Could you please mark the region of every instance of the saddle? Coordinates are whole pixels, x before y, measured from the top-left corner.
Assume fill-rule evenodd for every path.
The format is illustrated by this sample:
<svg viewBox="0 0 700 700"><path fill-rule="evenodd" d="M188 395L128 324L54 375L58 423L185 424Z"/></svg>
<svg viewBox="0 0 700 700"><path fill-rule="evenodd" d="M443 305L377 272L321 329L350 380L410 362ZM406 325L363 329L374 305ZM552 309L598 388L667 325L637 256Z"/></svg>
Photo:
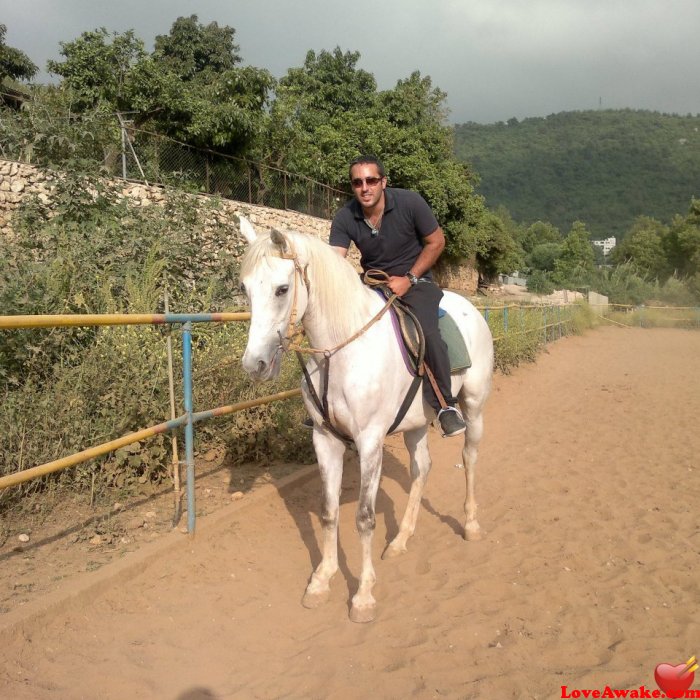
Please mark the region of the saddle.
<svg viewBox="0 0 700 700"><path fill-rule="evenodd" d="M394 330L402 350L402 354L409 372L420 375L424 373L423 364L425 352L425 341L419 321L411 311L399 299L395 300L390 310ZM471 360L462 334L453 318L444 309L438 308L440 334L447 345L451 373L456 373L471 367ZM388 287L381 285L374 288L386 300L393 294Z"/></svg>
<svg viewBox="0 0 700 700"><path fill-rule="evenodd" d="M414 399L426 374L444 408L444 402L431 371L424 363L425 341L423 331L417 318L398 298L394 298L389 309L397 339L408 370L414 377L392 424L386 434L392 434L403 419ZM471 361L463 337L454 321L444 310L439 309L439 326L441 334L448 347L448 353L452 373L471 367ZM337 429L330 420L327 399L328 378L330 367L330 353L324 353L325 357L321 364L322 370L321 395L316 391L300 352L296 352L311 399L323 417L323 423L330 432L347 444L352 444L352 440ZM395 296L388 287L375 279L369 284L387 301Z"/></svg>

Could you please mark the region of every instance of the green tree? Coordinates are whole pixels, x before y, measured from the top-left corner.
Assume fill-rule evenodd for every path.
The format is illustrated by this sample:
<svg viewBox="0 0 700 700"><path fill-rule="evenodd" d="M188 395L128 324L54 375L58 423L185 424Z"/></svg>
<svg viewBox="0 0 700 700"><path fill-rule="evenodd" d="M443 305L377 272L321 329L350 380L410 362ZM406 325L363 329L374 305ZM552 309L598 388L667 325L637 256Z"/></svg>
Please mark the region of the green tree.
<svg viewBox="0 0 700 700"><path fill-rule="evenodd" d="M541 219L551 222L563 231L568 230L575 219L584 220L597 239L613 235L620 239L638 216L644 214L668 223L674 214L684 211L692 195L698 196L697 185L700 180L700 115L683 116L630 109L570 112L491 125L470 123L455 126L456 153L459 159L470 164L480 175L479 191L492 207L504 204L518 221L529 222Z"/></svg>
<svg viewBox="0 0 700 700"><path fill-rule="evenodd" d="M684 217L679 216L675 217L670 227L669 233L665 240L668 259L672 272L680 278L688 280L689 285L696 298L700 299L700 200L692 198L688 215Z"/></svg>
<svg viewBox="0 0 700 700"><path fill-rule="evenodd" d="M337 46L333 51L307 52L303 66L289 69L286 75L280 79L271 109L268 137L262 154L265 160L275 166L347 189L348 164L353 157L364 151L376 152L380 144L377 138L376 121L380 119L376 81L373 75L356 67L360 56L358 52L344 52Z"/></svg>
<svg viewBox="0 0 700 700"><path fill-rule="evenodd" d="M265 126L265 112L269 96L275 82L268 71L251 67L238 67L241 58L234 40L235 30L230 27L219 27L216 21L206 25L199 24L196 14L186 18L180 17L173 24L169 34L156 37L154 52L135 67L130 85L130 99L132 106L160 132L199 147L216 149L232 155L246 155L253 149Z"/></svg>
<svg viewBox="0 0 700 700"><path fill-rule="evenodd" d="M556 265L556 261L561 257L563 250L563 243L548 242L536 245L526 258L526 263L529 269L550 272L554 272Z"/></svg>
<svg viewBox="0 0 700 700"><path fill-rule="evenodd" d="M214 22L204 26L193 16L175 20L169 34L156 37L155 50L149 55L132 31L111 34L104 28L83 34L77 40L60 44L63 61L49 61L49 70L62 78L61 86L75 94L75 107L79 112L100 106L107 111L128 111L137 127L146 126L195 146L215 148L234 155L243 155L251 150L265 127L265 111L274 80L268 71L251 67L238 67L241 59L234 41L235 29L228 27L220 27Z"/></svg>
<svg viewBox="0 0 700 700"><path fill-rule="evenodd" d="M132 29L122 34L114 32L110 34L104 27L96 30L83 32L79 38L70 42L61 42L60 54L64 57L63 61L48 61L47 67L50 72L62 78L61 86L72 91L75 96L75 109L80 110L90 109L102 104L106 109L119 110L129 110L131 106L129 101L127 85L132 69L147 56L143 42L135 36Z"/></svg>
<svg viewBox="0 0 700 700"><path fill-rule="evenodd" d="M173 23L169 34L156 36L154 55L161 65L184 80L200 79L207 74L213 78L226 71L234 69L242 60L239 53L239 46L234 43L235 29L227 26L219 27L215 21L205 26L199 23L197 15L192 15L188 18L180 17Z"/></svg>
<svg viewBox="0 0 700 700"><path fill-rule="evenodd" d="M652 278L663 280L668 276L669 272L665 246L665 240L668 235L668 228L658 221L650 217L640 216L636 220L621 242L613 250L611 254L611 260L615 263L633 262L642 273Z"/></svg>
<svg viewBox="0 0 700 700"><path fill-rule="evenodd" d="M528 291L535 294L544 295L552 294L555 290L554 284L551 279L551 275L545 271L537 269L532 272L528 277L527 282L527 287Z"/></svg>
<svg viewBox="0 0 700 700"><path fill-rule="evenodd" d="M457 162L453 155L452 131L445 123L444 93L433 86L430 78L415 72L390 90L378 92L374 76L358 67L359 52L343 52L338 46L334 51L308 52L303 67L293 68L280 80L270 118L270 129L264 153L266 160L275 165L347 190L348 163L359 154L371 153L381 158L386 167L390 185L418 190L431 205L446 234L448 255L455 258L475 256L481 235L488 239L488 231L479 229L484 201L473 193L473 177L467 167Z"/></svg>
<svg viewBox="0 0 700 700"><path fill-rule="evenodd" d="M31 80L37 72L38 68L23 51L9 46L5 43L5 39L7 28L5 24L0 24L0 83L7 78L14 80Z"/></svg>
<svg viewBox="0 0 700 700"><path fill-rule="evenodd" d="M537 245L551 243L562 243L562 237L558 228L548 222L536 221L527 228L523 228L522 233L518 239L525 253L531 253Z"/></svg>
<svg viewBox="0 0 700 700"><path fill-rule="evenodd" d="M481 219L479 228L481 233L479 240L479 247L476 258L481 276L489 281L494 280L498 274L508 274L519 268L522 262L521 250L501 218L492 212L485 212Z"/></svg>
<svg viewBox="0 0 700 700"><path fill-rule="evenodd" d="M594 272L595 255L588 230L583 222L576 221L562 244L561 254L554 264L555 268L553 276L554 283L559 285L579 287L589 284Z"/></svg>

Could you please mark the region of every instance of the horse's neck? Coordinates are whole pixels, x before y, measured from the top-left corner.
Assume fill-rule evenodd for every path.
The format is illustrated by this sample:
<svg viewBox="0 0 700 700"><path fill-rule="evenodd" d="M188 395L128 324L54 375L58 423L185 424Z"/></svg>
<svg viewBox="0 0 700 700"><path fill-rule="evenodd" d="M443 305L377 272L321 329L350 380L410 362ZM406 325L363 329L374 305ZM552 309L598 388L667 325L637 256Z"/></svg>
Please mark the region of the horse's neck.
<svg viewBox="0 0 700 700"><path fill-rule="evenodd" d="M333 331L333 326L316 305L310 304L303 318L304 329L312 347L320 349L331 349L343 343L357 333L379 313L383 305L379 296L362 285L354 290L347 300L347 304L353 304L358 313L352 327L346 329L340 333Z"/></svg>

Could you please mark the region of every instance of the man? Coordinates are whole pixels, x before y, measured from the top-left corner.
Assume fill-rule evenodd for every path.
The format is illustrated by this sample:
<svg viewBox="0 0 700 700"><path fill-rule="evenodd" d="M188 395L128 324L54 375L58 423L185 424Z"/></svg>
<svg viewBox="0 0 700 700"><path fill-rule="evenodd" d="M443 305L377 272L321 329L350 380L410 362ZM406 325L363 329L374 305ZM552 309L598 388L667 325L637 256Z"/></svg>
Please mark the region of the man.
<svg viewBox="0 0 700 700"><path fill-rule="evenodd" d="M440 334L438 324L438 306L443 293L433 281L430 270L439 257L445 245L444 234L429 206L418 193L402 189L388 188L383 165L374 156L362 156L352 161L350 168L350 179L355 197L337 213L332 222L329 243L344 258L352 241L360 251L362 269L383 269L389 276L388 286L417 317L423 329L426 343L425 359L435 378L447 406L442 407L427 377L423 384L424 399L436 410L444 437L462 434L466 428L463 418L455 407L456 401L451 392L450 368L446 345Z"/></svg>

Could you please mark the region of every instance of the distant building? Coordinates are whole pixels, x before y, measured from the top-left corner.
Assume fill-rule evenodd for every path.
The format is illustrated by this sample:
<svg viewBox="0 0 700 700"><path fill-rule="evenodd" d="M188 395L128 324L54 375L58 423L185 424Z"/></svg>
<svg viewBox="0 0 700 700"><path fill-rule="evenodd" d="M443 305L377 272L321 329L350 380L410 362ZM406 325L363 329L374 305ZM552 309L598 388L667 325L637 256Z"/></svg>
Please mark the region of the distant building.
<svg viewBox="0 0 700 700"><path fill-rule="evenodd" d="M616 237L611 237L601 240L593 240L592 243L596 246L602 248L604 256L607 256L610 251L616 246Z"/></svg>

